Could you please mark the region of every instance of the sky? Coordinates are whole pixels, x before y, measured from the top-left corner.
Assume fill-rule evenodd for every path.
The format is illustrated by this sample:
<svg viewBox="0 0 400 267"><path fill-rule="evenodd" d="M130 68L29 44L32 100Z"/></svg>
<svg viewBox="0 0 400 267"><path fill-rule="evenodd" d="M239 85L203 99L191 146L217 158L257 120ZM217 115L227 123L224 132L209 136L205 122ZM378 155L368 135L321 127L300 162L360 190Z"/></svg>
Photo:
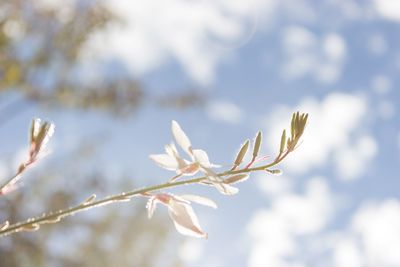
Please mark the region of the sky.
<svg viewBox="0 0 400 267"><path fill-rule="evenodd" d="M111 174L129 170L143 185L161 182L171 174L159 169L148 158L149 154L162 153L163 146L171 141L170 124L173 119L178 121L196 147L206 150L213 163L225 165L232 161L239 146L247 138L253 138L259 129L264 132L263 153L273 158L278 148L282 129L288 129L292 111L309 112L309 122L300 147L280 167L284 174L278 177L261 173L253 173L250 179L240 185L240 193L230 198L203 188L182 188L173 192L202 194L215 200L219 206L218 211L195 206L201 225L209 234L208 241L176 236L184 241L177 253L188 266L203 267L223 266L326 267L400 267L400 181L397 173L400 160L399 78L400 64L400 0L326 0L322 1L300 0L158 0L138 1L108 0L107 5L123 18L123 23L115 23L89 39L81 59L87 67L88 79L97 79L92 70L98 65L120 64L152 90L162 92L168 88L183 88L190 85L204 90L212 97L205 107L180 111L146 107L136 116L121 121L90 114L77 116L73 113L52 114L57 127L54 149L79 140L72 133L88 136L96 129L110 129L114 137L101 148L100 159ZM42 0L42 5L57 5L57 1ZM148 182L144 177L159 177Z"/></svg>

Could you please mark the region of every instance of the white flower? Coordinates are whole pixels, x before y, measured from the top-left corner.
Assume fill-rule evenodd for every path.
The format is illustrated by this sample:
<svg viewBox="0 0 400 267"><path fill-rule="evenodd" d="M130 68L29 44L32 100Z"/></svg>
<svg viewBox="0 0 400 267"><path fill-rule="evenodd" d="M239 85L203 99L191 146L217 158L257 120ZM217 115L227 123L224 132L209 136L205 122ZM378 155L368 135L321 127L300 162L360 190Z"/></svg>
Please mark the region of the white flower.
<svg viewBox="0 0 400 267"><path fill-rule="evenodd" d="M168 211L170 216L173 221L178 232L184 235L196 237L201 238L207 238L207 234L200 227L198 219L191 206L191 201L214 208L217 208L217 205L210 199L194 195L186 195L176 196L169 194L165 193L161 193L151 197L148 202L146 206L148 210L148 217L151 218L155 210L158 203L161 203L168 207Z"/></svg>
<svg viewBox="0 0 400 267"><path fill-rule="evenodd" d="M229 195L237 193L238 189L224 183L222 179L211 169L214 165L210 163L208 155L204 150L198 149L193 149L190 140L176 121L172 121L172 133L175 141L190 158L190 160L183 159L179 154L176 147L173 143L165 146L166 154L150 155L150 158L158 165L163 168L174 171L179 175L187 175L191 176L196 174L199 171L203 172L207 177L209 182L217 188L221 193Z"/></svg>

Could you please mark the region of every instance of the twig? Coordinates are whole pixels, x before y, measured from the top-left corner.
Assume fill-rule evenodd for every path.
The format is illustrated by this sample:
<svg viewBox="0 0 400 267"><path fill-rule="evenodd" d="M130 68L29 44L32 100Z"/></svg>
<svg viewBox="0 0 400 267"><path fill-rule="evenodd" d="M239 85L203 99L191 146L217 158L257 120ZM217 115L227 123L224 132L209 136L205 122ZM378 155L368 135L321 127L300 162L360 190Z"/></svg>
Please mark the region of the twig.
<svg viewBox="0 0 400 267"><path fill-rule="evenodd" d="M206 175L201 177L175 182L169 182L139 189L110 196L103 199L91 202L85 201L79 205L62 210L45 214L39 217L29 219L23 222L12 224L8 224L0 230L0 237L23 231L33 231L39 229L40 225L59 222L63 218L73 215L79 212L113 203L129 201L132 197L144 195L150 192L157 191L163 189L175 187L183 185L194 184L199 183L207 179ZM280 163L289 153L285 153L282 157L269 164L257 167L223 172L216 174L220 177L237 174L248 173L255 171L263 171Z"/></svg>

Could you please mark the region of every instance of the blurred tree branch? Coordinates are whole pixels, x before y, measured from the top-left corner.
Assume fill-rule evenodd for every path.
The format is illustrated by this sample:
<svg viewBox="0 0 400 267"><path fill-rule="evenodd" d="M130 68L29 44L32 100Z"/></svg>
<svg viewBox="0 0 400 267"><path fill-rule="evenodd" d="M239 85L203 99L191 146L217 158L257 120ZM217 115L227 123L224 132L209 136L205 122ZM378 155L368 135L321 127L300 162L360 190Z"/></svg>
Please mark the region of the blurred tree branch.
<svg viewBox="0 0 400 267"><path fill-rule="evenodd" d="M109 77L104 73L96 74L100 77L94 82L87 82L78 75L81 65L81 54L87 40L95 33L104 29L109 23L118 21L118 17L113 14L99 1L79 1L69 2L67 7L43 8L35 1L14 0L0 4L0 94L6 92L16 92L28 103L37 103L45 107L56 108L64 107L70 108L103 110L116 115L126 115L135 111L143 101L146 96L151 103L164 107L184 108L204 104L205 96L194 90L184 90L183 93L172 95L150 96L141 83L128 74L120 74ZM22 100L17 102L17 107L10 107L0 116L0 125L5 123L6 118L12 118L26 107Z"/></svg>

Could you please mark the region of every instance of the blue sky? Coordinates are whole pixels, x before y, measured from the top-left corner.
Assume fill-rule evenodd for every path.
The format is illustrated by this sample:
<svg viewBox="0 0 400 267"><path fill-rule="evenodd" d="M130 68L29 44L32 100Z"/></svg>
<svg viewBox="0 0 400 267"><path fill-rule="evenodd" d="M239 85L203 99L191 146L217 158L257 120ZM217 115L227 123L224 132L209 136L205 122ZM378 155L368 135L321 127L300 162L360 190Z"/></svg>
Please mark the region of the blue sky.
<svg viewBox="0 0 400 267"><path fill-rule="evenodd" d="M95 113L85 114L74 112L49 114L37 109L20 116L21 120L6 126L24 128L32 113L43 114L55 121L57 128L53 149L66 146L101 129L111 132L113 137L102 147L98 158L111 173L130 171L143 185L160 182L171 174L157 168L146 155L163 152L163 145L171 141L170 125L172 118L179 122L195 146L206 150L214 163L229 164L242 141L253 137L258 130L263 130L265 139L262 152L272 157L276 151L282 129L289 127L291 112L299 110L310 114L309 124L302 145L282 166L284 173L280 178L257 173L240 186L240 193L231 198L203 188L183 188L174 192L190 191L208 196L220 204L217 211L195 206L203 227L210 235L207 241L186 238L178 254L190 266L270 266L281 267L324 266L333 267L400 266L400 257L396 249L400 246L400 184L397 172L400 161L399 79L400 65L400 0L343 1L279 1L275 0L199 1L178 0L160 1L121 1L109 1L110 6L126 20L124 25L114 25L90 39L82 59L89 78L96 80L95 70L110 70L110 63L122 66L129 74L139 78L156 93L192 85L206 91L212 97L206 107L179 111L145 107L136 116L119 121ZM51 5L57 1L43 1L44 5Z"/></svg>

